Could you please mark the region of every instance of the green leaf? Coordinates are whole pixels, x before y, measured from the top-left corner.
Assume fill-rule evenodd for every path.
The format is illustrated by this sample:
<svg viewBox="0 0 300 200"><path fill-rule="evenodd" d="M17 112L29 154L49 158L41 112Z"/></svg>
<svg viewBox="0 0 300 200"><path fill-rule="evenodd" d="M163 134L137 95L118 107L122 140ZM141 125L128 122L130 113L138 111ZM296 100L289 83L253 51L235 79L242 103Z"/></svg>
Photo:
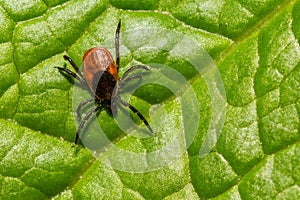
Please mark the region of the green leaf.
<svg viewBox="0 0 300 200"><path fill-rule="evenodd" d="M300 45L300 0L295 0L245 0L241 1L227 0L216 1L202 0L135 1L51 0L23 0L17 1L1 0L0 5L0 69L0 199L300 199ZM83 89L69 76L58 71L55 66L71 68L70 64L64 61L62 56L68 54L79 67L85 52L94 46L102 46L114 53L114 35L118 20L122 18L120 76L133 65L155 63L164 65L160 67L151 66L151 71L143 74L144 79L168 67L177 71L193 88L184 88L179 98L171 89L158 84L148 84L137 89L128 101L141 112L150 123L157 135L153 137L143 133L145 127L139 118L131 113L135 126L130 121L130 116L126 115L125 108L118 111L118 116L127 120L119 127L109 113L103 110L90 120L78 146L73 146L78 121L73 113L81 98L90 98L90 93L76 94ZM171 53L193 52L192 46L180 46L183 37L191 38L195 45L200 45L212 58L216 65L225 89L225 95L217 85L215 90L207 82L219 83L214 70L205 71L200 75L191 63L184 58ZM221 134L211 135L216 142L212 142L213 149L207 154L201 154L208 133L213 130L214 126L223 128ZM147 36L165 30L163 37L147 44ZM168 81L156 80L176 86L182 82L172 75ZM213 101L216 96L224 97L226 110L218 109L222 103ZM173 147L160 154L154 154L159 149L171 143ZM100 125L105 134L99 139L98 131L92 131ZM170 49L146 48L155 46L156 42L164 45ZM198 122L195 138L189 135ZM175 32L179 34L172 41L168 40ZM91 152L84 146L84 142L89 142ZM81 109L86 114L91 106ZM205 58L196 62L207 64ZM224 118L211 122L214 117ZM196 94L195 99L191 98L192 91ZM123 152L133 152L132 157ZM157 30L152 33L144 30ZM141 156L136 161L135 155Z"/></svg>

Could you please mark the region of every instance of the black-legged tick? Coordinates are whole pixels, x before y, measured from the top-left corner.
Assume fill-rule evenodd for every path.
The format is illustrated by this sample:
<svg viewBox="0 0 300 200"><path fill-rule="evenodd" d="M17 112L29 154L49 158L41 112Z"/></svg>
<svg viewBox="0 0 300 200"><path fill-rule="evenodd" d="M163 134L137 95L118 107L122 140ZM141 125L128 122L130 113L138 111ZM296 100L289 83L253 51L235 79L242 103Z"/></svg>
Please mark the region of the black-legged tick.
<svg viewBox="0 0 300 200"><path fill-rule="evenodd" d="M119 38L121 23L120 19L116 31L115 40L116 62L115 64L111 54L107 49L100 47L95 47L90 49L84 54L82 63L84 74L82 73L70 57L63 55L64 59L68 61L75 70L77 72L75 73L70 70L65 68L55 67L64 72L72 76L78 80L82 85L90 89L94 96L80 103L77 109L77 115L80 120L81 118L80 111L82 107L88 103L95 101L98 105L89 111L81 121L77 130L75 140L75 144L77 144L81 131L85 124L92 114L98 111L101 107L105 107L112 113L116 113L116 102L119 102L123 105L127 107L135 113L143 122L147 127L151 133L153 133L152 129L147 121L143 115L134 107L130 104L122 100L118 94L118 90L123 87L125 83L135 78L141 78L141 75L137 74L129 76L129 73L137 69L142 69L149 70L148 66L138 65L134 66L129 69L125 72L121 78L118 78L119 65L120 61L119 48ZM123 84L119 84L120 81Z"/></svg>

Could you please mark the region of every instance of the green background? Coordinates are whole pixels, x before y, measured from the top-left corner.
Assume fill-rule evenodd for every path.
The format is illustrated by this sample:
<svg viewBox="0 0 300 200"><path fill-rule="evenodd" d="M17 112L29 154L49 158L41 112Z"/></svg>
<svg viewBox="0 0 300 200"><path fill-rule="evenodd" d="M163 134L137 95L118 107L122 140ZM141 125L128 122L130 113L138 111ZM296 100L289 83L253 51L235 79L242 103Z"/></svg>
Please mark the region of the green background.
<svg viewBox="0 0 300 200"><path fill-rule="evenodd" d="M181 1L175 0L157 1L143 0L139 1L125 0L98 1L90 0L21 0L17 1L1 0L0 5L0 131L0 199L7 199L197 199L300 199L300 145L299 141L300 89L300 1L292 0L220 0L189 0ZM191 37L203 47L214 60L221 74L225 86L227 101L225 122L221 136L212 152L203 158L199 158L198 153L209 124L211 108L209 94L204 80L184 68L187 64L161 53L145 52L131 52L121 58L121 74L136 62L141 63L156 61L175 68L182 67L181 71L199 95L200 113L199 129L193 143L181 159L159 170L146 173L129 173L111 169L95 158L83 146L71 147L76 130L71 109L73 80L61 75L53 66L64 66L63 54L69 54L79 66L86 50L113 36L117 22L122 18L122 32L142 27L164 28L178 31ZM148 118L149 109L157 104L165 106L170 115L169 120L180 119L180 106L169 92L157 92L157 87L143 87L131 98L131 102ZM109 136L116 144L135 151L151 151L151 145L147 141L134 139L121 132L106 112L100 112L99 120Z"/></svg>

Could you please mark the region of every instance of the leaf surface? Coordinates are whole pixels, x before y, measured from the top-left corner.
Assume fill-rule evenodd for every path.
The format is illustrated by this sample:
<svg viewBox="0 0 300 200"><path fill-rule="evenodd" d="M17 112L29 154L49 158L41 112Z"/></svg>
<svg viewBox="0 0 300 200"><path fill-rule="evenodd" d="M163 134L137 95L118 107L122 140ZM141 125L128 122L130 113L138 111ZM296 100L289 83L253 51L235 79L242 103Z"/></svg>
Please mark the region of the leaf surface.
<svg viewBox="0 0 300 200"><path fill-rule="evenodd" d="M0 48L1 52L0 63L0 199L271 199L300 199L300 124L299 120L300 112L300 0L237 1L187 0L152 1L148 0L136 1L48 0L23 0L17 1L1 0L0 5ZM151 49L135 49L134 44L126 44L127 52L121 48L120 76L130 67L137 64L160 63L175 69L188 80L197 96L200 116L197 132L189 148L185 149L185 138L180 133L189 122L185 116L193 117L192 100L188 101L192 107L183 111L182 101L169 90L157 85L145 85L136 91L129 101L153 124L162 124L165 135L158 134L159 142L153 138L140 139L124 133L107 112L101 111L89 124L90 128L98 121L107 136L117 147L145 155L175 138L179 140L176 149L182 156L159 169L142 173L128 172L112 168L107 165L105 156L112 155L125 166L140 168L155 166L157 158L144 156L141 163L125 162L113 147L100 143L108 151L97 159L82 144L72 147L76 130L73 108L74 79L58 72L55 66L72 67L61 58L66 53L80 66L85 52L90 48L107 44L106 48L114 50L114 35L118 19L122 19L121 36L133 30L137 38L144 36L143 28L176 31L192 39L212 57L220 73L226 91L226 115L221 135L211 152L203 157L198 155L209 127L214 107L211 103L212 96L203 76L196 76L193 67L188 63L163 51ZM132 115L139 128L144 126L137 117ZM93 135L84 135L87 141L93 141ZM183 98L189 95L189 90L183 92Z"/></svg>

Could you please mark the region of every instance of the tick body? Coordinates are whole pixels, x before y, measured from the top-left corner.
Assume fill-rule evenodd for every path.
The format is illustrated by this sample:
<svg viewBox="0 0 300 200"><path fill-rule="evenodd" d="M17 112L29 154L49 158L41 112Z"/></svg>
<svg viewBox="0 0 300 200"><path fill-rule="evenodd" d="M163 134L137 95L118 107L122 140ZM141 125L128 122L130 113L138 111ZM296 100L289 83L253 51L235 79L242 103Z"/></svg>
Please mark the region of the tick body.
<svg viewBox="0 0 300 200"><path fill-rule="evenodd" d="M115 63L111 54L107 49L100 47L95 47L90 49L84 54L83 58L82 63L84 74L82 73L70 57L64 55L64 59L68 61L72 66L75 69L76 73L70 70L65 68L57 67L60 71L64 72L72 76L78 80L83 86L87 88L93 93L93 97L84 101L80 103L77 109L77 116L81 121L77 130L75 140L75 144L77 144L81 131L85 124L92 115L103 107L106 107L111 113L116 114L116 101L127 107L135 113L143 122L147 127L152 134L153 132L149 124L143 115L135 108L130 104L122 100L118 94L118 90L120 89L129 81L136 78L141 78L141 75L138 74L130 75L131 72L137 69L142 69L149 70L148 66L138 65L134 66L129 69L125 72L121 78L118 77L119 65L120 60L119 51L119 36L121 24L121 20L120 19L116 30L115 41L116 59L116 63ZM96 102L96 106L93 108L81 119L81 115L80 111L82 107L91 102Z"/></svg>
<svg viewBox="0 0 300 200"><path fill-rule="evenodd" d="M99 48L95 47L87 51L84 56L82 64L83 66L86 82L89 88L93 93L98 100L109 100L113 98L117 95L118 89L118 71L113 59L109 51L103 48Z"/></svg>

